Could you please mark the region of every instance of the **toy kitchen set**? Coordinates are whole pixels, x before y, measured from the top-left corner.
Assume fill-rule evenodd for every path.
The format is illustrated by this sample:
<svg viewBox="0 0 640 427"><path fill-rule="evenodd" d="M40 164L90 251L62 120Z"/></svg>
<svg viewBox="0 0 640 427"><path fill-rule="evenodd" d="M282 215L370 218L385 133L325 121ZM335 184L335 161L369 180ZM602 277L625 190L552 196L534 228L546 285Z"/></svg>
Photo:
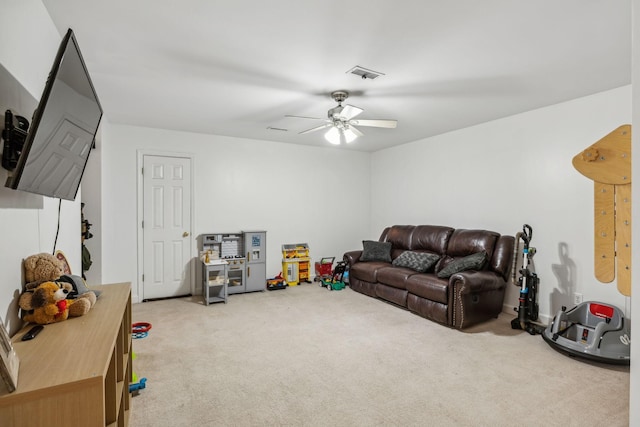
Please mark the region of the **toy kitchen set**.
<svg viewBox="0 0 640 427"><path fill-rule="evenodd" d="M205 234L198 236L198 248L202 267L198 276L199 281L202 285L203 296L206 306L213 302L226 302L229 294L259 291L265 290L266 284L266 231L252 231L248 232Z"/></svg>

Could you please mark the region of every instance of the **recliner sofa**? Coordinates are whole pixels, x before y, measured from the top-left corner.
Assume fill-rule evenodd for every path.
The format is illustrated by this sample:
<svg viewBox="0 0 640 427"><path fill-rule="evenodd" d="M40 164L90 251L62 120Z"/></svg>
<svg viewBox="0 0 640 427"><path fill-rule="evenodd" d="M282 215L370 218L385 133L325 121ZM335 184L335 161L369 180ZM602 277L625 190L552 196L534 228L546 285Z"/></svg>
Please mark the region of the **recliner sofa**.
<svg viewBox="0 0 640 427"><path fill-rule="evenodd" d="M444 226L426 225L395 225L384 229L378 241L363 241L363 249L345 253L343 259L349 264L349 286L355 291L393 303L423 317L454 328L462 329L497 317L502 310L505 292L513 262L515 238L492 231L459 229Z"/></svg>

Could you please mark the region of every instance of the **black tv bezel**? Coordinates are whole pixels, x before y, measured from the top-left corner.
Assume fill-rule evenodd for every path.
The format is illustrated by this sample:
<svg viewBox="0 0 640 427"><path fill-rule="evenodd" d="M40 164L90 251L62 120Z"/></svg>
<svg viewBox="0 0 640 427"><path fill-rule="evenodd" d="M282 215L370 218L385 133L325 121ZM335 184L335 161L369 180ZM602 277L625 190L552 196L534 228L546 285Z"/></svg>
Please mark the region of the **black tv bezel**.
<svg viewBox="0 0 640 427"><path fill-rule="evenodd" d="M7 187L18 190L19 183L21 178L41 121L45 111L65 53L71 44L77 53L85 76L89 84L98 107L100 111L100 116L94 131L91 145L95 148L95 138L104 112L87 68L78 43L72 29L69 28L62 40L59 47L41 97L32 119L18 162ZM90 151L85 160L79 180L72 199L67 200L75 200L86 168ZM46 196L50 197L65 198L56 195L37 193Z"/></svg>

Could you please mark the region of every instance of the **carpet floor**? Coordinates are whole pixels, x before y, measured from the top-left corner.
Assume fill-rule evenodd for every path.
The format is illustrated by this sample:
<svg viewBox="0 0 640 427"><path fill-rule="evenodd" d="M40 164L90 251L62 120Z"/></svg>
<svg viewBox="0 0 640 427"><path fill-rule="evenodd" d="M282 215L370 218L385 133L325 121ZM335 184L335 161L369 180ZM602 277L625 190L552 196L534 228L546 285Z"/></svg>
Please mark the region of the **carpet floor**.
<svg viewBox="0 0 640 427"><path fill-rule="evenodd" d="M502 313L499 318L463 331L447 328L392 305L346 289L332 292L315 284L304 284L282 290L232 295L226 304L203 305L200 296L133 304L133 321L153 324L147 337L133 340L133 372L147 379L146 388L131 400L130 423L131 427L190 426L606 426L612 427L629 425L629 367L598 364L568 357L552 349L541 338L509 327L513 315Z"/></svg>

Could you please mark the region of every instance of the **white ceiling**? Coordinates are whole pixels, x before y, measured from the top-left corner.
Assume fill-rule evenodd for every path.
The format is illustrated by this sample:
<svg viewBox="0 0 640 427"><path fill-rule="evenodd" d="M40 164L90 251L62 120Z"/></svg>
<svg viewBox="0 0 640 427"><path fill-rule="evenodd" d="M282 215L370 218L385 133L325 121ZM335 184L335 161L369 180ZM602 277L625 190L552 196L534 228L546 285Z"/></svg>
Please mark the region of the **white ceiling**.
<svg viewBox="0 0 640 427"><path fill-rule="evenodd" d="M348 145L348 149L374 151L626 85L631 83L631 0L340 0L180 0L42 0L62 36L68 28L73 28L109 122L326 147L322 131L304 135L297 134L322 122L283 117L288 114L325 118L327 110L337 105L328 95L336 89L352 92L346 103L365 109L358 119L398 119L397 129L360 128L365 136ZM345 72L357 65L386 74L374 80L365 80Z"/></svg>

